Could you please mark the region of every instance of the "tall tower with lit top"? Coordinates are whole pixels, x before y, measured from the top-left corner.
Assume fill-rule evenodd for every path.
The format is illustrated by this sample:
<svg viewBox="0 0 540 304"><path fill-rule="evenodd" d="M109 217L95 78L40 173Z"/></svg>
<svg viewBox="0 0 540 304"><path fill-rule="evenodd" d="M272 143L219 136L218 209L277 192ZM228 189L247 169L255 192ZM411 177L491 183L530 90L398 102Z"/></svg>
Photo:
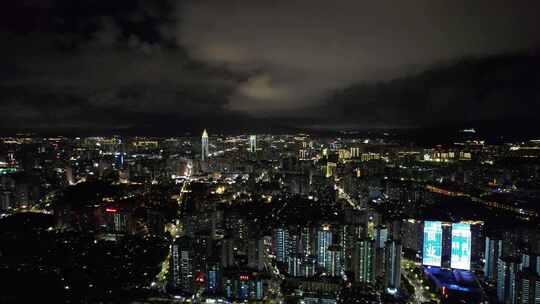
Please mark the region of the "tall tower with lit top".
<svg viewBox="0 0 540 304"><path fill-rule="evenodd" d="M254 153L256 153L257 147L257 139L256 135L250 135L249 138L249 152Z"/></svg>
<svg viewBox="0 0 540 304"><path fill-rule="evenodd" d="M209 147L208 134L206 130L206 128L203 132L201 139L201 157L202 161L206 161L208 159L209 153Z"/></svg>

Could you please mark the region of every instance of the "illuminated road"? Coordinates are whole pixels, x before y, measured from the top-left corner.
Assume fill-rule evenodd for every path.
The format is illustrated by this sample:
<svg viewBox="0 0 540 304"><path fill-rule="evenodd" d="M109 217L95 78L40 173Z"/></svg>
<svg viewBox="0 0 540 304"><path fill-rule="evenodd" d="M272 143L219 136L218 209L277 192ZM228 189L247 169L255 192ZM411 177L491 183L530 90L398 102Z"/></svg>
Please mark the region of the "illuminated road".
<svg viewBox="0 0 540 304"><path fill-rule="evenodd" d="M343 188L342 188L337 185L335 185L335 188L338 190L339 194L340 197L345 198L345 199L353 208L358 210L362 210L362 208L360 208L358 202L347 193L345 192Z"/></svg>
<svg viewBox="0 0 540 304"><path fill-rule="evenodd" d="M281 292L281 288L280 287L283 280L283 276L273 262L273 260L270 255L271 249L267 243L265 246L265 256L264 261L265 269L271 274L272 278L272 285L269 289L269 295L268 297L271 303L284 303L283 296Z"/></svg>
<svg viewBox="0 0 540 304"><path fill-rule="evenodd" d="M404 274L405 278L409 281L414 288L415 292L414 293L414 303L420 304L426 302L427 302L431 299L429 299L424 296L423 288L421 284L416 280L411 278L407 272L405 270Z"/></svg>
<svg viewBox="0 0 540 304"><path fill-rule="evenodd" d="M417 269L418 265L411 261L402 258L402 272L405 278L410 282L414 289L414 297L410 300L414 300L414 303L424 303L432 301L436 301L438 304L438 300L430 294L428 290L424 289L427 287L423 283L423 278L414 273L413 269Z"/></svg>
<svg viewBox="0 0 540 304"><path fill-rule="evenodd" d="M161 269L159 273L156 277L156 282L153 283L151 287L165 292L165 286L167 285L169 269L170 268L171 246L169 246L169 251L166 257L161 264ZM178 226L180 213L178 213L174 223L170 223L166 224L165 230L169 232L173 240L181 236L181 232ZM189 182L189 178L186 178L182 184L182 186L180 189L180 193L177 199L179 211L183 203L185 196L184 194L188 192Z"/></svg>

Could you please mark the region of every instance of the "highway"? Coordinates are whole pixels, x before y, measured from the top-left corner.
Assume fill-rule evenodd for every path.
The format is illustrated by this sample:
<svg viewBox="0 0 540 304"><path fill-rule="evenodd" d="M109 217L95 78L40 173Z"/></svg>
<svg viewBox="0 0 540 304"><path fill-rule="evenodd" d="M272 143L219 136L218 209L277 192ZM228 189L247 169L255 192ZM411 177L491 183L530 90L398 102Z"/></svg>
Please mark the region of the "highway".
<svg viewBox="0 0 540 304"><path fill-rule="evenodd" d="M347 193L345 192L343 188L339 187L336 183L335 187L338 191L339 192L339 196L345 199L353 208L358 210L362 210L361 206L360 208L358 202Z"/></svg>
<svg viewBox="0 0 540 304"><path fill-rule="evenodd" d="M411 299L415 301L413 302L419 304L434 301L438 304L438 300L426 289L426 285L423 284L423 278L418 276L418 274L414 273L414 270L420 267L413 262L402 258L402 273L404 276L411 284L414 288L414 295Z"/></svg>
<svg viewBox="0 0 540 304"><path fill-rule="evenodd" d="M161 264L161 269L151 287L155 289L159 289L160 291L164 291L168 281L168 275L170 266L171 250L172 246L169 246L169 251L166 257ZM170 223L166 224L165 230L169 232L173 240L178 237L180 237L182 232L179 230L177 224L179 223L180 219L179 220L180 213L178 213L178 217L175 219L174 223ZM188 193L189 182L189 178L184 180L180 189L180 193L177 199L179 210L182 206L185 197L184 193Z"/></svg>

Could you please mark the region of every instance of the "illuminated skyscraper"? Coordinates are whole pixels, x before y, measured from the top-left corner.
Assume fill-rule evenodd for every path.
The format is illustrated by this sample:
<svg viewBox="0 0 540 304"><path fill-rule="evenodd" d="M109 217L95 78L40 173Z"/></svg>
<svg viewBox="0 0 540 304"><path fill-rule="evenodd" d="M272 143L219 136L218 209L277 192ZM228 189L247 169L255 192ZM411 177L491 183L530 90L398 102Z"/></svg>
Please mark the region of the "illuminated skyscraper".
<svg viewBox="0 0 540 304"><path fill-rule="evenodd" d="M128 232L129 228L129 218L128 214L119 210L115 208L107 208L105 214L105 220L108 231L112 233L124 233Z"/></svg>
<svg viewBox="0 0 540 304"><path fill-rule="evenodd" d="M303 227L300 233L300 245L299 252L304 256L302 257L307 257L313 254L313 248L314 244L313 243L314 239L310 229L309 227Z"/></svg>
<svg viewBox="0 0 540 304"><path fill-rule="evenodd" d="M329 260L330 256L329 255L328 248L332 243L332 233L329 226L324 225L317 233L317 262L320 267L326 267L330 263Z"/></svg>
<svg viewBox="0 0 540 304"><path fill-rule="evenodd" d="M325 265L325 267L327 275L337 277L341 275L343 265L343 261L342 256L343 256L341 247L337 245L331 245L328 249L328 254L327 265Z"/></svg>
<svg viewBox="0 0 540 304"><path fill-rule="evenodd" d="M206 291L211 294L213 294L217 293L220 287L221 271L221 269L219 263L209 263L207 273Z"/></svg>
<svg viewBox="0 0 540 304"><path fill-rule="evenodd" d="M276 254L276 260L279 262L286 262L287 257L289 252L288 248L290 247L288 246L289 240L289 234L287 229L281 228L279 228L275 230L274 237L274 246Z"/></svg>
<svg viewBox="0 0 540 304"><path fill-rule="evenodd" d="M520 303L533 304L540 303L540 276L536 272L531 269L527 269L522 272L518 272L518 278L517 291L518 295L517 302Z"/></svg>
<svg viewBox="0 0 540 304"><path fill-rule="evenodd" d="M388 240L388 227L379 225L374 228L374 244L372 261L373 267L373 281L382 282L384 281L384 275L386 271L387 260L386 251L387 251L386 244Z"/></svg>
<svg viewBox="0 0 540 304"><path fill-rule="evenodd" d="M186 292L193 292L193 258L194 254L193 249L191 245L191 240L187 238L182 238L173 243L172 247L171 258L172 256L171 271L172 275L171 277L173 286Z"/></svg>
<svg viewBox="0 0 540 304"><path fill-rule="evenodd" d="M256 135L250 135L249 138L249 152L252 153L256 153L257 145L257 140Z"/></svg>
<svg viewBox="0 0 540 304"><path fill-rule="evenodd" d="M70 165L66 166L65 171L66 179L69 185L74 185L75 183L74 177L73 174L73 169Z"/></svg>
<svg viewBox="0 0 540 304"><path fill-rule="evenodd" d="M203 132L201 139L201 157L202 161L206 161L208 159L209 151L209 147L208 134L206 130L206 128Z"/></svg>
<svg viewBox="0 0 540 304"><path fill-rule="evenodd" d="M452 224L451 259L451 267L459 269L470 270L471 258L471 233L469 224L457 223Z"/></svg>
<svg viewBox="0 0 540 304"><path fill-rule="evenodd" d="M350 149L350 153L352 158L359 158L360 156L360 148L358 147L351 147Z"/></svg>
<svg viewBox="0 0 540 304"><path fill-rule="evenodd" d="M434 266L440 267L442 258L442 229L441 222L435 221L425 221L424 224L423 252L423 265Z"/></svg>
<svg viewBox="0 0 540 304"><path fill-rule="evenodd" d="M504 303L516 303L517 290L516 285L517 282L516 277L518 272L521 267L521 262L519 258L515 257L503 257L498 259L497 276L497 298L499 302Z"/></svg>
<svg viewBox="0 0 540 304"><path fill-rule="evenodd" d="M381 248L385 247L385 244L388 239L388 229L384 226L380 226L375 227L375 234L376 246L377 248Z"/></svg>
<svg viewBox="0 0 540 304"><path fill-rule="evenodd" d="M488 237L486 237L485 242L485 255L484 274L485 280L492 282L497 282L497 267L498 261L502 254L502 240L499 240Z"/></svg>
<svg viewBox="0 0 540 304"><path fill-rule="evenodd" d="M371 283L374 281L373 270L373 261L374 253L375 241L368 239L358 240L355 245L353 253L353 270L355 274L355 282Z"/></svg>
<svg viewBox="0 0 540 304"><path fill-rule="evenodd" d="M221 256L222 266L226 268L228 267L232 267L234 264L234 240L230 238L224 238L222 241Z"/></svg>
<svg viewBox="0 0 540 304"><path fill-rule="evenodd" d="M402 246L399 241L390 240L386 242L386 269L385 274L386 278L385 282L387 288L392 289L399 289L401 280L401 264Z"/></svg>
<svg viewBox="0 0 540 304"><path fill-rule="evenodd" d="M326 171L326 175L324 175L328 178L332 177L336 171L337 167L337 164L334 162L327 162Z"/></svg>
<svg viewBox="0 0 540 304"><path fill-rule="evenodd" d="M343 251L343 269L346 271L353 271L352 264L352 257L354 249L355 243L359 236L359 229L353 225L342 225L339 230L339 243Z"/></svg>
<svg viewBox="0 0 540 304"><path fill-rule="evenodd" d="M260 271L264 269L265 250L264 239L257 239L255 240L249 240L248 243L249 244L248 251L248 267Z"/></svg>

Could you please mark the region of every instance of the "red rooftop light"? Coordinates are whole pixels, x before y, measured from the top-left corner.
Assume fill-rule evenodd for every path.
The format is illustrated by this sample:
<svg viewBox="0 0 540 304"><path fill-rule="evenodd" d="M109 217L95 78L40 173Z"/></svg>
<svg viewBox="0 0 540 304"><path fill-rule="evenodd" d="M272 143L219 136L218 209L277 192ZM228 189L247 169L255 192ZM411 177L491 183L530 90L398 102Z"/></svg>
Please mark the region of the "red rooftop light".
<svg viewBox="0 0 540 304"><path fill-rule="evenodd" d="M241 281L245 281L249 280L249 276L247 275L240 275L240 279Z"/></svg>
<svg viewBox="0 0 540 304"><path fill-rule="evenodd" d="M204 283L205 281L204 273L201 272L197 274L195 281L198 283Z"/></svg>
<svg viewBox="0 0 540 304"><path fill-rule="evenodd" d="M106 208L106 212L114 213L118 211L116 208Z"/></svg>

